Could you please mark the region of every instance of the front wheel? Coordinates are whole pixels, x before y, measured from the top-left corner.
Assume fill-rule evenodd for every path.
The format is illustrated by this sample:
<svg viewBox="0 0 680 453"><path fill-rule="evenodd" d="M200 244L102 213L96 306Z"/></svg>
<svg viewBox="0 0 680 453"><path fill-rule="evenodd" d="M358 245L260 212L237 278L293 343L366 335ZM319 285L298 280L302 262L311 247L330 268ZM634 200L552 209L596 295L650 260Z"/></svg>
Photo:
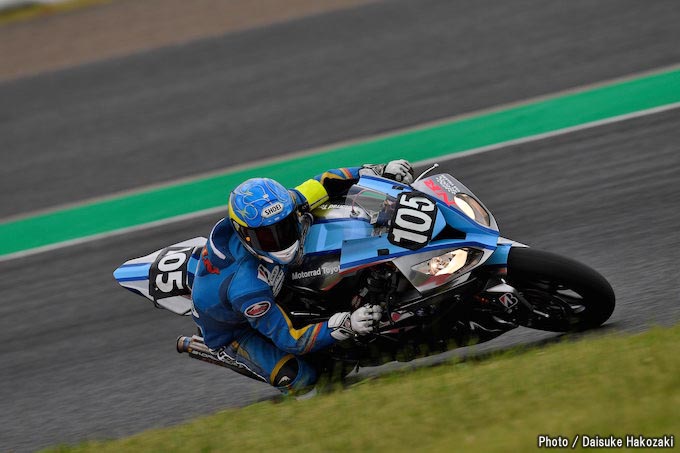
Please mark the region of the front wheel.
<svg viewBox="0 0 680 453"><path fill-rule="evenodd" d="M554 254L529 248L518 248L512 247L508 259L508 281L533 307L522 324L535 329L558 332L580 331L600 326L609 318L615 308L615 296L611 286L604 277L590 267L576 261Z"/></svg>

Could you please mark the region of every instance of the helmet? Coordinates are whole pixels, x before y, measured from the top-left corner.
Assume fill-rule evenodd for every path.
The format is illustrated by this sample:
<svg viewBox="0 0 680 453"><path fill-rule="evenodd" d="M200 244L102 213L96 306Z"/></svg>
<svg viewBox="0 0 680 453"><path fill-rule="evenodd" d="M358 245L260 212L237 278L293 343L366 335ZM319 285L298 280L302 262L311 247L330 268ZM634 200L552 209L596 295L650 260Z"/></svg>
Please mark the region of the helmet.
<svg viewBox="0 0 680 453"><path fill-rule="evenodd" d="M302 242L303 230L294 199L288 190L279 183L271 179L265 178L253 178L247 180L235 188L230 195L228 208L230 221L242 243L249 252L269 262L276 262L280 264L288 264L297 259L302 248Z"/></svg>

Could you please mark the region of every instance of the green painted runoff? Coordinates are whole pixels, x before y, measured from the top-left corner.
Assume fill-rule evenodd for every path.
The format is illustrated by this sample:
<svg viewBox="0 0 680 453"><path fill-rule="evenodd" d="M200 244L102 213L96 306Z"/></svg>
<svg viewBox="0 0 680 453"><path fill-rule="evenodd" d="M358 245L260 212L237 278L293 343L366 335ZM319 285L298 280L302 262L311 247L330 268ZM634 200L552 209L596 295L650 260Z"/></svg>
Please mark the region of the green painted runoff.
<svg viewBox="0 0 680 453"><path fill-rule="evenodd" d="M440 157L476 148L571 127L661 106L680 102L680 70L671 70L568 94L506 109L407 131L334 148L311 155L290 158L273 163L173 185L14 220L0 224L0 256L147 223L225 205L230 190L245 179L252 177L271 177L288 186L297 185L307 175L311 176L329 168L356 165L369 161L384 162L394 158L404 158L415 161Z"/></svg>

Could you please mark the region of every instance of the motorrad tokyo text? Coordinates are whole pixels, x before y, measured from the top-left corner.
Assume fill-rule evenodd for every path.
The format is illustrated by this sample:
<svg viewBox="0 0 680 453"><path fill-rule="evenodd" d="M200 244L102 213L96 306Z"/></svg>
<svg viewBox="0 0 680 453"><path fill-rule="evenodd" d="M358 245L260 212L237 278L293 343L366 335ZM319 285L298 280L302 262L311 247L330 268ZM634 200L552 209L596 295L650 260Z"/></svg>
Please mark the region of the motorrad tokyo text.
<svg viewBox="0 0 680 453"><path fill-rule="evenodd" d="M578 434L571 438L567 436L554 436L541 434L537 436L537 444L539 448L569 448L574 449L578 446L586 448L672 448L675 446L674 435L650 436L646 436L638 434L627 434L623 436L617 436L611 435L607 436Z"/></svg>

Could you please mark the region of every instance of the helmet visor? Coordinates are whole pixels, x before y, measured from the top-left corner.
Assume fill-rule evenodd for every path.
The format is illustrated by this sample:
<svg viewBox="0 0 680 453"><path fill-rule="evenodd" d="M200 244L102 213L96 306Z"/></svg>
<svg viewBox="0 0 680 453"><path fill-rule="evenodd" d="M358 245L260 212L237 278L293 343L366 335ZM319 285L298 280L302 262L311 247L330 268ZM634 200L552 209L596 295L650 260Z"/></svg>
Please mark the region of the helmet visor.
<svg viewBox="0 0 680 453"><path fill-rule="evenodd" d="M300 231L297 211L293 210L289 215L282 220L272 225L255 228L241 227L241 231L247 243L256 250L267 252L274 252L284 250L289 248L299 239Z"/></svg>

